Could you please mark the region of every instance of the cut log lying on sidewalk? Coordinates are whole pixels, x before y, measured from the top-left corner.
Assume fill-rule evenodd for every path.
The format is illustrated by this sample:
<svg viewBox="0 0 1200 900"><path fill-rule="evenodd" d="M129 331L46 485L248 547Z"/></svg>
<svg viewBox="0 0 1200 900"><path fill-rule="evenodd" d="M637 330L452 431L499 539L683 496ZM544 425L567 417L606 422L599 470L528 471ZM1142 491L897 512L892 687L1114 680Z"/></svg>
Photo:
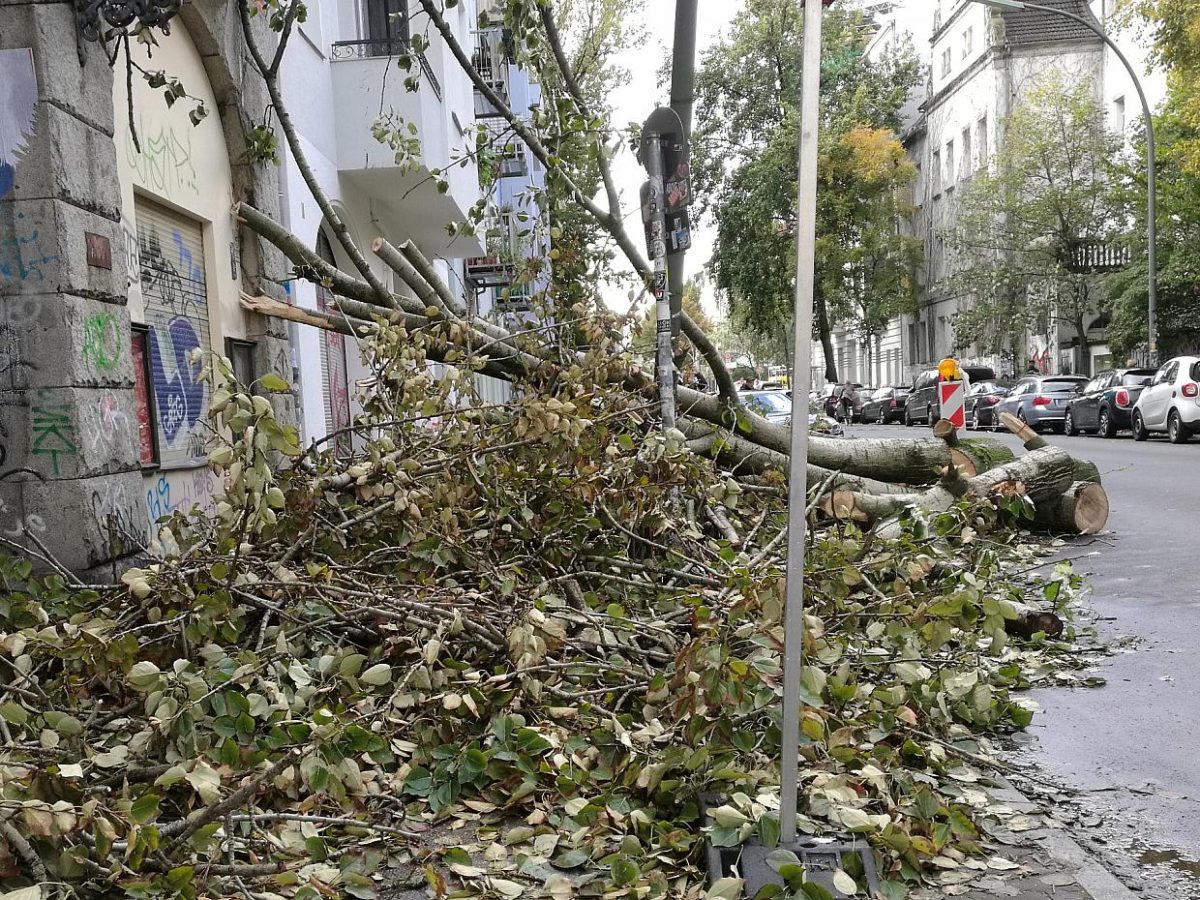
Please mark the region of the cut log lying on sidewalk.
<svg viewBox="0 0 1200 900"><path fill-rule="evenodd" d="M1038 504L1035 515L1035 525L1037 529L1055 533L1089 535L1099 533L1106 526L1109 515L1109 503L1105 489L1099 483L1082 481L1073 483L1060 497Z"/></svg>
<svg viewBox="0 0 1200 900"><path fill-rule="evenodd" d="M1026 423L1009 413L1002 413L999 420L1007 429L1021 440L1025 449L1032 451L1049 446L1048 442ZM1075 476L1077 481L1101 483L1099 471L1096 465L1090 461L1075 459Z"/></svg>
<svg viewBox="0 0 1200 900"><path fill-rule="evenodd" d="M1035 521L1035 527L1065 532L1083 533L1082 528L1102 527L1107 518L1107 498L1102 485L1090 483L1074 483L1074 460L1062 448L1047 446L1023 457L968 479L951 469L947 469L941 482L928 490L912 493L875 494L851 490L838 490L823 502L822 509L828 515L846 521L855 521L867 526L875 525L878 536L888 538L900 533L895 517L906 508L917 507L933 512L945 511L963 496L983 499L1004 494L1018 493L1029 497L1037 509L1047 508L1043 521Z"/></svg>

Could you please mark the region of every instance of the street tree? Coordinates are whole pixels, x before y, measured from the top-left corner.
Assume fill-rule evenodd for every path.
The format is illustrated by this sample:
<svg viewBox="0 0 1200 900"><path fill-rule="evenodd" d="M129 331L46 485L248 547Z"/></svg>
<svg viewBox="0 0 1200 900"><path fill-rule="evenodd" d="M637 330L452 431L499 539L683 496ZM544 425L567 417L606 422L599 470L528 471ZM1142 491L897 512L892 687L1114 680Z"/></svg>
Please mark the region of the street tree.
<svg viewBox="0 0 1200 900"><path fill-rule="evenodd" d="M1125 8L1127 18L1139 21L1150 29L1157 58L1169 71L1168 80L1173 112L1181 126L1191 132L1176 136L1177 165L1193 176L1200 175L1200 0L1133 0Z"/></svg>
<svg viewBox="0 0 1200 900"><path fill-rule="evenodd" d="M791 5L756 0L734 19L731 35L705 56L697 79L698 121L694 144L694 167L701 197L708 196L707 209L718 227L713 270L718 287L728 295L732 319L765 334L787 329L792 303L796 209L797 107L803 20ZM884 53L880 58L867 59L863 12L833 8L823 31L822 91L818 207L818 263L813 330L825 349L826 379L837 380L831 336L836 325L852 322L869 338L885 321L911 304L918 243L904 236L899 226L909 211L903 196L915 173L895 135L901 124L901 112L922 71L912 50Z"/></svg>
<svg viewBox="0 0 1200 900"><path fill-rule="evenodd" d="M1164 110L1153 118L1157 145L1158 252L1157 283L1158 292L1157 329L1161 358L1200 351L1200 179L1192 170L1194 149L1200 145L1200 126L1191 124L1181 110L1182 100L1172 86ZM1133 224L1129 230L1127 242L1131 260L1129 267L1106 278L1105 288L1111 299L1109 343L1115 358L1126 358L1148 345L1148 270L1145 235L1147 230L1145 139L1140 138L1122 184Z"/></svg>
<svg viewBox="0 0 1200 900"><path fill-rule="evenodd" d="M959 347L978 343L991 352L1007 351L1021 359L1026 333L1048 333L1053 324L1067 324L1077 337L1075 370L1085 371L1083 338L1089 318L1099 312L1103 295L1088 257L1098 249L1111 246L1126 231L1127 207L1118 189L1121 139L1109 131L1089 80L1071 84L1054 74L1030 88L1023 103L1010 115L993 165L970 180L959 193L955 224L945 235L949 252L949 286L970 300L954 321Z"/></svg>
<svg viewBox="0 0 1200 900"><path fill-rule="evenodd" d="M650 304L638 323L638 329L631 346L637 356L647 359L653 359L657 346L656 332L657 320L657 311L654 305ZM694 276L685 283L682 299L683 308L696 324L706 332L716 337L711 320L701 304L701 284L699 276ZM692 355L692 349L686 339L682 337L680 349L688 356Z"/></svg>

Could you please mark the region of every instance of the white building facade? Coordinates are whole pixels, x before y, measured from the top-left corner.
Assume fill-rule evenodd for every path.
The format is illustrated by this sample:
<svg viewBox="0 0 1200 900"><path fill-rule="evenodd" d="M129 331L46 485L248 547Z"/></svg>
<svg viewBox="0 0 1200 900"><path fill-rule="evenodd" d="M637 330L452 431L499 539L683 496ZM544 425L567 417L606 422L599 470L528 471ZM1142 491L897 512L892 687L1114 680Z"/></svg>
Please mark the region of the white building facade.
<svg viewBox="0 0 1200 900"><path fill-rule="evenodd" d="M369 250L377 237L397 246L411 240L434 265L442 280L465 302L470 294L464 275L465 260L482 255L483 245L477 236L449 236L447 224L466 222L481 193L475 158L475 103L472 83L435 32L423 54L412 52L409 0L314 0L285 55L282 71L283 87L312 172L376 274L390 288L403 294L409 291ZM294 381L298 388L303 440L308 443L349 426L360 408L358 383L370 377L352 338L303 326L292 327ZM284 151L282 205L285 225L304 242L345 271L354 271L316 203L295 159ZM475 44L476 4L466 0L444 12L460 46L470 53ZM316 285L299 279L288 283L290 300L304 309L323 310L330 299ZM377 139L381 128L404 141L394 146ZM447 191L439 192L434 174L440 174L450 183ZM402 56L413 58L411 71L399 65ZM416 77L417 90L409 90L405 80Z"/></svg>

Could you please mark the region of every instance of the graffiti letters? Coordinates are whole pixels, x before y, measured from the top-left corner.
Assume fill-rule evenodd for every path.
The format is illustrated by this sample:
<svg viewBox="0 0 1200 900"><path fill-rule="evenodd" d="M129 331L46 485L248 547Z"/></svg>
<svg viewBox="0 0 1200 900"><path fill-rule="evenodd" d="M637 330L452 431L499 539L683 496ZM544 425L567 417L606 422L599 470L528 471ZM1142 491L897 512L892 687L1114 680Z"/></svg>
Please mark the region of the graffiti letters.
<svg viewBox="0 0 1200 900"><path fill-rule="evenodd" d="M77 452L74 429L70 416L71 407L69 403L50 403L42 402L32 407L32 423L33 441L30 449L33 455L50 457L53 474L60 475L60 456L74 456Z"/></svg>
<svg viewBox="0 0 1200 900"><path fill-rule="evenodd" d="M94 368L106 372L115 369L120 362L123 343L122 331L116 316L109 314L101 314L88 318L84 324L84 334L83 353L85 361Z"/></svg>
<svg viewBox="0 0 1200 900"><path fill-rule="evenodd" d="M130 418L128 414L122 407L117 397L111 394L105 394L100 399L98 406L98 424L91 434L89 447L92 452L116 446L122 443L128 433Z"/></svg>
<svg viewBox="0 0 1200 900"><path fill-rule="evenodd" d="M149 532L143 516L127 493L123 482L113 481L92 492L91 499L92 522L98 535L104 539L104 545L91 553L91 564L125 555L132 550L145 550L149 543Z"/></svg>
<svg viewBox="0 0 1200 900"><path fill-rule="evenodd" d="M39 249L41 239L39 230L35 228L26 230L22 226L23 214L17 214L16 223L11 233L0 232L0 281L11 280L45 280L43 267L59 260L59 256L46 254Z"/></svg>
<svg viewBox="0 0 1200 900"><path fill-rule="evenodd" d="M198 192L197 174L193 161L191 132L186 129L177 130L172 126L147 127L144 121L139 121L138 128L141 146L140 154L134 144L132 132L126 129L126 149L127 161L136 173L141 184L166 196L184 192L194 195Z"/></svg>
<svg viewBox="0 0 1200 900"><path fill-rule="evenodd" d="M201 420L204 410L206 385L199 380L201 361L192 358L193 352L201 347L200 340L192 323L187 318L177 317L168 322L163 342L163 329L153 328L148 335L153 385L162 430L168 444L172 446L185 427L189 430ZM168 369L167 360L168 352L172 364Z"/></svg>
<svg viewBox="0 0 1200 900"><path fill-rule="evenodd" d="M153 483L147 481L146 505L150 523L154 525L162 518L178 512L190 512L195 508L211 510L214 504L214 478L211 470L205 467L192 470L161 474Z"/></svg>

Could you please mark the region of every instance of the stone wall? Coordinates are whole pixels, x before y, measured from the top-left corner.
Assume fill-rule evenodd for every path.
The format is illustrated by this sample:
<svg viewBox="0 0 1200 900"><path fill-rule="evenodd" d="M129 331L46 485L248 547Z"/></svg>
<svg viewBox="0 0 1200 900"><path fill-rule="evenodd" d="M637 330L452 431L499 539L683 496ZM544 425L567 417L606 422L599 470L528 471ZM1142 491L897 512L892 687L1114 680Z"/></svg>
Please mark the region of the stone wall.
<svg viewBox="0 0 1200 900"><path fill-rule="evenodd" d="M127 556L152 539L138 445L127 291L130 261L122 230L115 136L122 140L127 113L113 110L113 75L101 46L86 44L82 56L77 51L73 3L0 0L0 69L12 91L11 72L23 74L31 55L37 106L30 120L9 112L10 121L0 121L0 549L6 541L49 552L71 570L117 571L112 561ZM273 166L247 164L242 157L245 131L266 106L265 91L248 63L233 7L224 0L186 4L182 18L203 56L229 146L236 196L278 216L278 179ZM283 297L277 283L286 271L282 258L245 230L237 236L243 290ZM245 322L245 333L258 338L259 374L278 364L285 379L292 377L285 325L253 317ZM275 403L282 417L294 421L294 403L285 395Z"/></svg>

